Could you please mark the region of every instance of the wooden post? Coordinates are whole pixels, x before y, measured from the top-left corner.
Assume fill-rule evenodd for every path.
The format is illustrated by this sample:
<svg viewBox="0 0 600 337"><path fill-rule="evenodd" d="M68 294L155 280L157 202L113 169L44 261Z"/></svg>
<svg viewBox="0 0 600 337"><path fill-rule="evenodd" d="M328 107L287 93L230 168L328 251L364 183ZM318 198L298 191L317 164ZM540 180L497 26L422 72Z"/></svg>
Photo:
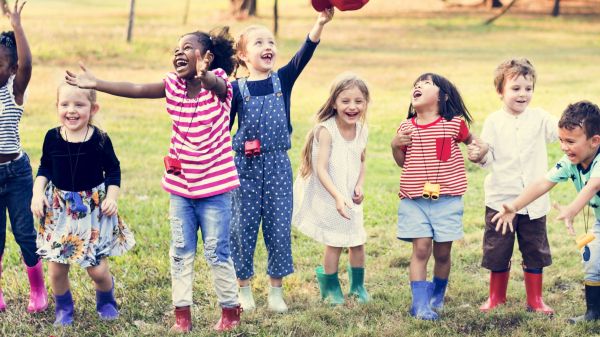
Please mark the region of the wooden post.
<svg viewBox="0 0 600 337"><path fill-rule="evenodd" d="M552 12L552 16L556 17L559 16L560 12L560 0L555 0Z"/></svg>
<svg viewBox="0 0 600 337"><path fill-rule="evenodd" d="M134 22L134 16L135 0L130 0L130 9L128 26L127 33L127 42L130 43L132 39L132 33Z"/></svg>
<svg viewBox="0 0 600 337"><path fill-rule="evenodd" d="M278 32L278 1L276 0L274 2L273 12L274 18L274 25L273 32L274 30L274 35L277 36Z"/></svg>

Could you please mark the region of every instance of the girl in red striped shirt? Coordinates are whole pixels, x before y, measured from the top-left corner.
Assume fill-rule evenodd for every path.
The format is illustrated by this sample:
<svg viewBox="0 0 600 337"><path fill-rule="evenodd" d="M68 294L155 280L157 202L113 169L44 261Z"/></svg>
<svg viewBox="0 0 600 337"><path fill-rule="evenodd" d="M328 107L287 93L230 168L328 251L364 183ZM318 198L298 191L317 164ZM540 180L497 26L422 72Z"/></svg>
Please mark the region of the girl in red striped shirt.
<svg viewBox="0 0 600 337"><path fill-rule="evenodd" d="M413 301L410 313L417 318L428 320L438 320L437 310L442 308L451 265L450 261L452 242L463 237L462 219L463 211L462 195L466 192L467 183L464 166L464 160L458 145L461 141L469 145L473 139L467 126L472 119L456 87L444 77L436 74L427 73L422 75L414 82L407 120L402 122L392 142L392 150L395 161L403 169L400 184L399 196L401 200L398 212L398 238L402 240L412 242L413 248L410 266L410 278ZM427 263L432 253L435 261L433 282L426 281L427 271Z"/></svg>

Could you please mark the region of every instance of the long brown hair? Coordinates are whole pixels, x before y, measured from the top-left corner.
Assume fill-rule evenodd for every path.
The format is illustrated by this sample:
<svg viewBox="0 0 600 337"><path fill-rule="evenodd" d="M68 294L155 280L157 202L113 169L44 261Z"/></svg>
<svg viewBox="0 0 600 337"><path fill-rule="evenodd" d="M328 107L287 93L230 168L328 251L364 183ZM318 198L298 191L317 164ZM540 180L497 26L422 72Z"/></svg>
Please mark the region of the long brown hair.
<svg viewBox="0 0 600 337"><path fill-rule="evenodd" d="M370 99L368 87L366 83L354 73L343 73L336 78L333 83L330 90L330 95L326 101L317 112L316 117L317 124L323 122L335 116L337 112L335 108L335 103L339 95L344 91L355 87L360 90L364 97L368 106ZM312 168L312 148L315 136L314 134L315 128L314 128L307 133L305 143L301 151L300 177L305 178L310 176ZM365 112L361 115L360 120L364 123L366 116L366 109Z"/></svg>

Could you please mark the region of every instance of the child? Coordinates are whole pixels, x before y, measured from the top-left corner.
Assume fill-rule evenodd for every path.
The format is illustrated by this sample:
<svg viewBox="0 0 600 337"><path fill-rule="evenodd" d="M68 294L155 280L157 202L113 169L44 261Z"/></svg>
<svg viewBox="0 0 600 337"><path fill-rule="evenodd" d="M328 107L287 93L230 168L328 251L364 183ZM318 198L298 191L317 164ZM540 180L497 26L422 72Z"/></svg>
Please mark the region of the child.
<svg viewBox="0 0 600 337"><path fill-rule="evenodd" d="M574 234L573 225L573 218L588 204L594 211L596 219L591 231L596 238L585 246L582 254L585 274L584 279L587 310L584 315L570 319L571 323L596 320L600 319L600 169L600 107L587 101L582 101L569 105L562 115L558 123L561 148L565 155L545 176L528 185L512 203L505 203L491 221L497 222L496 231L502 230L504 236L507 226L514 232L513 222L517 212L551 190L557 183L572 180L578 192L577 197L566 207L558 207L560 212L557 219L564 220L570 234ZM589 208L586 216L584 212L585 230L588 231Z"/></svg>
<svg viewBox="0 0 600 337"><path fill-rule="evenodd" d="M72 325L74 308L68 275L71 263L78 264L85 269L94 282L96 290L96 308L101 320L113 320L120 316L114 294L114 280L108 268L107 256L120 256L136 244L132 234L116 213L120 182L120 167L110 139L106 133L92 125L92 119L99 109L94 90L76 88L64 83L59 86L57 96L58 117L62 125L49 130L45 136L40 164L34 184L31 211L41 221L37 238L38 254L49 261L49 271L56 304L54 326Z"/></svg>
<svg viewBox="0 0 600 337"><path fill-rule="evenodd" d="M462 238L463 234L462 222L463 208L462 195L466 192L467 184L463 159L458 145L459 141L470 145L473 139L465 122L470 123L472 119L456 87L443 76L429 73L420 76L414 83L412 93L412 102L409 109L408 119L402 122L392 143L392 150L395 161L403 170L401 178L399 195L401 200L398 212L398 239L412 242L413 250L410 266L410 278L413 301L410 314L420 319L429 320L438 320L438 314L432 310L442 309L451 265L451 253L452 241ZM426 282L427 263L433 251L435 261L433 282Z"/></svg>
<svg viewBox="0 0 600 337"><path fill-rule="evenodd" d="M234 97L231 112L231 127L238 114L238 129L233 138L236 167L240 176L241 188L233 193L232 235L231 239L232 255L240 288L240 301L245 311L254 310L255 305L250 285L250 279L254 273L253 260L260 222L263 227L263 234L268 255L267 273L271 279L268 300L268 309L282 314L288 310L282 292L282 279L293 272L291 245L292 187L292 170L287 151L291 148L290 135L292 131L290 119L290 101L293 84L310 59L319 41L324 25L332 19L334 12L332 8L320 13L304 44L288 64L277 71L273 70L277 49L273 35L267 28L260 26L249 26L240 36L236 48L240 64L248 69L249 76L233 82Z"/></svg>
<svg viewBox="0 0 600 337"><path fill-rule="evenodd" d="M483 253L482 266L491 271L489 299L480 307L481 311L486 312L505 302L513 248L516 234L522 256L528 310L549 314L553 313L553 309L543 303L542 296L542 269L552 263L546 229L546 215L551 207L547 194L519 212L515 225L516 233L506 238L495 231L495 225L489 221L501 209L501 205L512 200L522 192L523 188L545 172L548 167L546 145L556 140L558 136L557 119L541 109L527 108L533 95L536 78L535 68L527 59L510 59L500 64L496 69L494 82L496 89L503 103L503 108L489 116L484 123L481 139L489 145L488 154L480 153L478 145L469 145L470 156L483 167L489 167L491 171L484 183L486 211L485 219L486 225L483 242Z"/></svg>
<svg viewBox="0 0 600 337"><path fill-rule="evenodd" d="M241 309L237 299L235 273L229 247L229 229L231 214L231 197L229 192L239 186L239 182L232 155L229 127L229 110L232 94L231 86L227 78L234 68L233 52L233 41L226 28L208 33L200 32L187 33L180 38L173 57L174 72L168 73L163 81L149 84L136 84L125 82L110 82L98 79L83 67L84 74L76 75L67 71L67 82L80 87L91 88L114 95L133 98L166 98L167 110L173 125L169 154L164 159L166 170L162 180L162 187L170 194L171 258L172 295L176 321L171 330L175 332L189 332L192 328L190 307L192 302L193 269L198 239L197 230L201 230L205 257L212 270L215 289L222 311L221 318L213 328L219 331L229 330L240 324Z"/></svg>
<svg viewBox="0 0 600 337"><path fill-rule="evenodd" d="M342 247L349 247L349 260L348 273L350 280L350 295L357 296L360 303L369 302L369 296L364 287L364 267L365 257L364 246L366 235L363 225L363 210L362 205L365 168L365 154L368 132L365 122L369 96L368 88L364 81L352 74L342 74L332 85L329 98L317 113L317 126L309 132L301 156L302 161L299 175L294 185L294 215L293 222L300 231L319 242L326 245L323 266L318 267L316 271L322 298L333 304L344 304L344 299L338 279L338 265Z"/></svg>
<svg viewBox="0 0 600 337"><path fill-rule="evenodd" d="M47 308L47 293L44 280L42 263L36 251L36 233L32 214L29 206L31 202L33 181L29 157L21 148L19 132L19 122L24 110L25 92L31 77L32 69L32 57L21 21L21 15L25 1L19 6L17 0L11 13L5 1L4 10L9 18L14 32L1 32L0 37L0 187L0 245L0 278L2 273L2 259L5 247L6 231L6 212L8 211L13 234L17 243L20 247L23 260L25 264L30 285L30 299L26 310L31 313L43 311ZM0 311L4 311L6 307L0 286Z"/></svg>

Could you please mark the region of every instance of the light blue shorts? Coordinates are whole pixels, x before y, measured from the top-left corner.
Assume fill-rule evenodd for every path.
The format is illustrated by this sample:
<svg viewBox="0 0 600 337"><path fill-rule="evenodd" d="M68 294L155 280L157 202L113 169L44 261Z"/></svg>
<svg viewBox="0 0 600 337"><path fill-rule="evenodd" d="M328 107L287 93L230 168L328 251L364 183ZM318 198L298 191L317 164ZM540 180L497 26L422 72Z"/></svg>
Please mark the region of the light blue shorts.
<svg viewBox="0 0 600 337"><path fill-rule="evenodd" d="M587 244L587 253L584 249L582 253L582 257L584 269L584 280L589 281L595 283L600 282L600 220L597 219L595 224L592 229L592 231L595 236L594 240ZM585 252L587 254L583 254Z"/></svg>
<svg viewBox="0 0 600 337"><path fill-rule="evenodd" d="M398 209L397 238L406 241L411 241L415 238L432 238L436 242L448 242L457 240L463 238L463 227L462 220L464 207L462 196L449 196L445 195L434 201L430 199L418 198L413 199L405 198L401 200Z"/></svg>

